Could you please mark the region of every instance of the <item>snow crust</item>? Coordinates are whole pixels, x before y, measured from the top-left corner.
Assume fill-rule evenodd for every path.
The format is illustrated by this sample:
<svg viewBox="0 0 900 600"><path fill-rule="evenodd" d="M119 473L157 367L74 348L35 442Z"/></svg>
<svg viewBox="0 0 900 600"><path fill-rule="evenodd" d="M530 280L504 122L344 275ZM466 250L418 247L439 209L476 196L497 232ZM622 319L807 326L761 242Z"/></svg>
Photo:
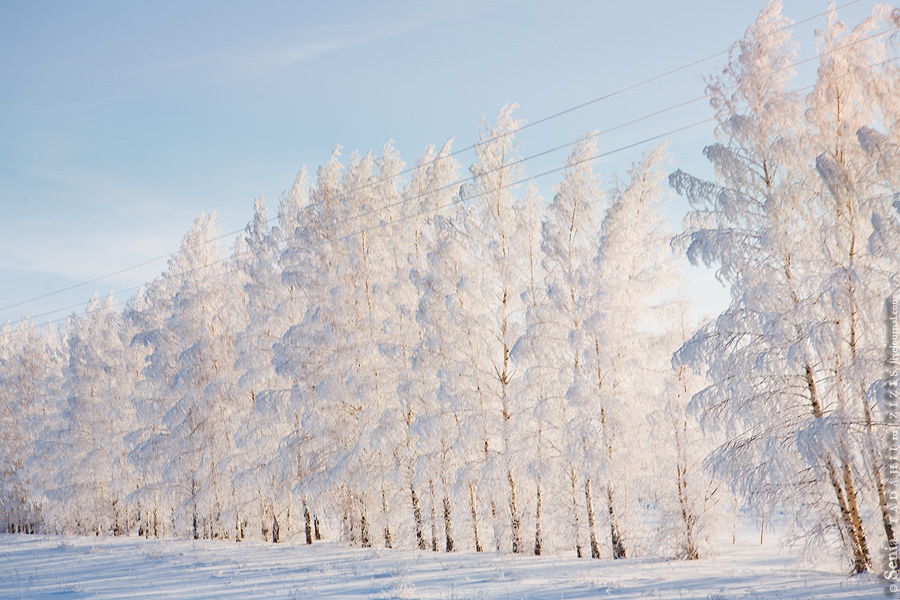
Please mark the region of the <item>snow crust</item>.
<svg viewBox="0 0 900 600"><path fill-rule="evenodd" d="M120 598L225 599L269 598L282 599L432 599L449 600L514 599L551 600L583 598L717 600L865 600L885 597L885 585L872 573L848 577L826 566L802 565L793 554L779 552L776 540L767 538L763 546L749 531L734 544L723 545L715 558L687 561L641 559L596 561L571 557L531 557L499 553L438 553L414 551L354 549L328 542L312 546L250 542L159 540L136 538L0 535L0 599Z"/></svg>

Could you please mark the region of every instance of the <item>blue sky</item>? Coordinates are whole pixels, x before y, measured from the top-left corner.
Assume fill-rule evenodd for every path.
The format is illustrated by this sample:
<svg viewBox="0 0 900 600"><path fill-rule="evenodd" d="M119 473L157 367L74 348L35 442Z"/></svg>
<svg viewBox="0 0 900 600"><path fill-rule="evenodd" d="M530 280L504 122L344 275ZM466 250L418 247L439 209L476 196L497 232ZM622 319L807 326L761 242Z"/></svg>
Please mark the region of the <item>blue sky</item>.
<svg viewBox="0 0 900 600"><path fill-rule="evenodd" d="M458 148L475 141L480 118L493 119L504 102L518 102L518 117L531 121L723 50L740 37L764 4L762 0L523 2L493 0L441 2L121 2L0 2L0 206L0 308L143 262L175 250L197 213L215 211L223 232L241 229L251 217L254 197L264 196L271 208L304 164L313 172L339 143L349 151L375 149L392 138L408 164L427 146L454 137ZM702 77L723 64L721 57L655 83L526 130L518 137L523 157L571 141L592 129L603 129L703 94ZM0 322L38 314L42 322L63 317L75 308L43 314L147 281L166 268L163 259L140 268L34 302L0 311ZM597 139L602 152L712 116L703 101ZM713 140L711 124L672 137L672 166L709 176L700 152ZM607 180L641 155L640 147L608 158L594 167ZM796 21L826 10L825 1L784 0L785 13ZM698 270L692 275L710 308L719 305L726 295ZM811 33L822 19L796 27L801 59L815 54ZM527 164L529 175L562 165L566 150ZM872 0L861 0L839 12L852 25L871 10ZM688 207L676 197L669 206L669 218L676 225ZM552 176L540 181L546 199L555 180ZM459 157L465 167L473 159L468 153Z"/></svg>

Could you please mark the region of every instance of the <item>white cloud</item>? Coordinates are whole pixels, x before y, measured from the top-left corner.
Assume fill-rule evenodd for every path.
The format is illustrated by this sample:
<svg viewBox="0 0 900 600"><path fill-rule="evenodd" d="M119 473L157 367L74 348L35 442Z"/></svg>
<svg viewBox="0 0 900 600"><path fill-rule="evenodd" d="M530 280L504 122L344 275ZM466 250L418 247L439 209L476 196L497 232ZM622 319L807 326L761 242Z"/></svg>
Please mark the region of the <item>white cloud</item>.
<svg viewBox="0 0 900 600"><path fill-rule="evenodd" d="M335 39L327 41L308 41L295 45L269 49L246 55L237 59L235 65L239 72L249 74L268 73L290 67L297 64L309 61L330 53L372 42L376 38L339 39Z"/></svg>

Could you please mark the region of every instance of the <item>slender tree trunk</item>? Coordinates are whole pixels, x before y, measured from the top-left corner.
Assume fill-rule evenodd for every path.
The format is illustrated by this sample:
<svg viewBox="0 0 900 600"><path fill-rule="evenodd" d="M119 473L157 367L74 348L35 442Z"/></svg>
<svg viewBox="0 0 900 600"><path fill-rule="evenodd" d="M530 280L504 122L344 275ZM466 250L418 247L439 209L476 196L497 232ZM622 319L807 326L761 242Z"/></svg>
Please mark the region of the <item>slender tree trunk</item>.
<svg viewBox="0 0 900 600"><path fill-rule="evenodd" d="M501 530L500 522L498 517L498 513L495 501L492 498L491 503L491 512L493 527L495 547L495 550L499 552L501 549L501 541L500 528Z"/></svg>
<svg viewBox="0 0 900 600"><path fill-rule="evenodd" d="M475 486L474 482L469 484L471 514L473 526L474 538L476 552L482 552L483 550L480 540L478 524L477 504L476 497Z"/></svg>
<svg viewBox="0 0 900 600"><path fill-rule="evenodd" d="M694 517L689 507L687 495L686 465L684 463L684 452L681 444L681 440L676 426L675 436L677 455L678 458L676 466L677 474L677 487L683 524L685 529L686 553L686 560L697 560L699 556L693 536L695 521ZM686 430L686 421L683 426Z"/></svg>
<svg viewBox="0 0 900 600"><path fill-rule="evenodd" d="M599 545L597 540L595 524L595 518L592 491L592 483L589 477L585 480L585 486L584 490L588 521L589 535L591 551L591 557L595 559L600 559Z"/></svg>
<svg viewBox="0 0 900 600"><path fill-rule="evenodd" d="M677 467L678 489L682 518L685 530L686 550L686 560L697 560L699 556L693 537L694 519L690 512L687 502L683 467L679 464Z"/></svg>
<svg viewBox="0 0 900 600"><path fill-rule="evenodd" d="M382 488L382 507L385 520L385 524L383 532L385 548L392 548L392 537L389 525L387 521L388 515L389 515L385 492Z"/></svg>
<svg viewBox="0 0 900 600"><path fill-rule="evenodd" d="M761 514L760 525L760 545L763 545L764 541L765 519L765 514Z"/></svg>
<svg viewBox="0 0 900 600"><path fill-rule="evenodd" d="M433 484L433 480L429 480L429 484L431 500L431 546L433 552L437 552L438 548L437 533L436 498Z"/></svg>
<svg viewBox="0 0 900 600"><path fill-rule="evenodd" d="M305 531L305 536L307 545L313 545L313 534L312 527L311 516L308 505L304 507Z"/></svg>
<svg viewBox="0 0 900 600"><path fill-rule="evenodd" d="M865 571L866 567L866 563L865 556L860 546L855 532L845 494L841 484L837 470L830 458L826 456L826 469L830 483L836 495L843 527L842 534L842 538L846 533L846 538L853 557L853 573L859 573Z"/></svg>
<svg viewBox="0 0 900 600"><path fill-rule="evenodd" d="M281 541L280 524L273 508L273 512L272 519L273 517L272 530L272 539L273 543L278 543Z"/></svg>
<svg viewBox="0 0 900 600"><path fill-rule="evenodd" d="M451 516L451 503L448 495L444 495L443 500L444 528L445 528L446 552L454 552L454 543L452 531Z"/></svg>
<svg viewBox="0 0 900 600"><path fill-rule="evenodd" d="M847 502L853 528L865 567L863 570L867 570L871 565L871 560L869 552L863 524L859 511L856 490L853 482L849 458L844 455L842 460L843 464L842 470L844 486L847 498ZM841 441L841 448L842 454L844 454L843 441Z"/></svg>
<svg viewBox="0 0 900 600"><path fill-rule="evenodd" d="M367 548L371 547L371 543L369 533L368 520L367 515L367 511L364 507L362 514L360 524L360 539L362 548Z"/></svg>
<svg viewBox="0 0 900 600"><path fill-rule="evenodd" d="M196 495L198 487L196 480L192 478L191 483L191 492L192 498L191 502L192 506L192 519L193 539L198 540L200 537L198 517L196 501Z"/></svg>
<svg viewBox="0 0 900 600"><path fill-rule="evenodd" d="M313 521L314 523L314 536L316 541L321 541L322 539L319 522L317 515L314 515Z"/></svg>
<svg viewBox="0 0 900 600"><path fill-rule="evenodd" d="M867 403L865 385L860 381L859 392L859 400L862 405L866 428L865 445L867 458L870 464L869 468L875 480L882 520L888 547L893 547L897 545L897 540L895 536L882 475L874 440L871 412ZM859 368L858 349L857 345L858 315L857 304L855 300L855 285L852 278L853 266L856 253L856 241L855 228L856 210L853 202L848 199L847 204L849 209L851 238L849 252L850 267L847 271L847 281L850 311L850 331L849 342L851 357L851 363L854 368Z"/></svg>
<svg viewBox="0 0 900 600"><path fill-rule="evenodd" d="M417 547L420 550L427 550L427 545L424 537L423 528L421 508L418 496L415 489L415 487L411 482L410 487L411 498L415 528Z"/></svg>
<svg viewBox="0 0 900 600"><path fill-rule="evenodd" d="M577 496L577 475L575 469L571 467L570 472L570 477L572 493L572 509L574 540L577 558L582 558L583 556L582 547L580 543L580 523Z"/></svg>
<svg viewBox="0 0 900 600"><path fill-rule="evenodd" d="M517 505L516 486L510 469L507 473L510 492L511 535L512 539L512 553L519 553L524 550L521 543L520 534L520 519L518 513Z"/></svg>
<svg viewBox="0 0 900 600"><path fill-rule="evenodd" d="M849 467L844 460L843 470L843 488L842 479L827 450L824 457L829 482L835 493L843 525L849 540L852 554L852 573L860 573L868 570L870 563L870 558L856 503L856 496ZM823 414L817 392L817 388L811 365L807 364L805 368L805 376L813 414L816 419L822 418ZM850 498L852 491L852 509Z"/></svg>
<svg viewBox="0 0 900 600"><path fill-rule="evenodd" d="M349 508L344 511L342 519L342 528L349 544L354 545L356 540L356 536L353 522L353 518L350 513L350 509Z"/></svg>
<svg viewBox="0 0 900 600"><path fill-rule="evenodd" d="M118 536L122 535L122 531L120 527L120 518L119 503L118 498L114 498L112 502L112 506L114 517L114 528L113 530L114 536Z"/></svg>
<svg viewBox="0 0 900 600"><path fill-rule="evenodd" d="M539 480L537 485L536 496L535 525L535 538L534 553L537 557L541 555L542 547L542 533L541 529L542 511L542 504L541 485Z"/></svg>
<svg viewBox="0 0 900 600"><path fill-rule="evenodd" d="M888 547L894 548L898 543L894 529L881 467L874 441L875 437L870 409L865 399L865 390L862 389L860 400L864 410L864 416L866 428L866 438L865 442L870 470L874 477L882 519L882 523L885 533Z"/></svg>
<svg viewBox="0 0 900 600"><path fill-rule="evenodd" d="M620 530L616 513L614 509L614 493L611 483L607 487L607 495L611 534L611 540L614 559L623 559L627 557L624 542L624 538Z"/></svg>
<svg viewBox="0 0 900 600"><path fill-rule="evenodd" d="M607 500L611 537L612 553L614 559L626 558L626 554L623 537L620 531L614 501L614 494L612 481L607 481ZM602 436L606 443L607 458L611 466L613 463L613 447L611 439L611 433L608 428L606 410L601 403L600 411ZM598 396L602 393L603 383L603 372L600 363L600 340L595 338L595 350L597 358Z"/></svg>
<svg viewBox="0 0 900 600"><path fill-rule="evenodd" d="M733 504L733 513L732 518L733 516L732 523L733 527L732 536L732 545L736 544L736 529L737 517L736 519L738 505L738 501L736 495Z"/></svg>

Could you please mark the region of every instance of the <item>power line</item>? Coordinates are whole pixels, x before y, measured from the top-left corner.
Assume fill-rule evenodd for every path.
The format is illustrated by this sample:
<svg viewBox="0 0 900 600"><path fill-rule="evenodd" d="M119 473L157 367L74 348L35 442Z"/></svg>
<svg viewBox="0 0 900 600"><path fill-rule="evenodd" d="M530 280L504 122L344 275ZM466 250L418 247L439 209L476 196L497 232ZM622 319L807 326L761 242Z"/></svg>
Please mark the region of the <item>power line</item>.
<svg viewBox="0 0 900 600"><path fill-rule="evenodd" d="M524 125L518 129L508 133L511 134L589 106L656 81L727 54L731 51L731 46L729 48L655 76L569 108ZM853 0L844 4L787 25L767 34L764 38L808 22L859 2L859 0ZM464 150L475 148L474 144Z"/></svg>
<svg viewBox="0 0 900 600"><path fill-rule="evenodd" d="M630 91L644 86L718 57L728 54L733 46L689 63L608 93L593 99L522 125L518 127L450 152L446 157L438 157L428 162L410 167L390 176L367 183L346 193L349 194L393 179L420 169L444 158L452 157L476 148L480 145L486 144L501 138L510 136L527 129L586 107L609 99ZM849 2L782 27L765 35L762 39L816 19L859 2L861 0L852 0ZM243 230L239 230L225 235L234 235ZM272 217L266 221L271 222L276 217Z"/></svg>
<svg viewBox="0 0 900 600"><path fill-rule="evenodd" d="M596 130L583 137L586 139L592 139L671 111L710 98L708 93L686 101L678 103L603 130ZM777 69L773 73L779 73L816 60L852 46L895 31L897 27L873 34L827 52L820 53ZM334 227L348 222L374 215L385 210L396 207L418 198L418 196L410 196L389 204L347 217L332 224ZM506 169L575 145L577 140L544 150L532 155L518 159L506 165L486 171L480 175L490 174L502 169ZM431 193L442 191L472 181L475 176L468 176L427 192ZM371 183L353 189L338 196L338 200L346 197L375 183ZM499 139L516 131L522 131L518 128L494 137L484 142ZM886 64L893 60L887 60L861 68L868 69ZM798 93L812 89L814 84L794 91ZM439 158L429 162L437 162ZM387 181L389 177L379 181ZM267 219L268 223L274 219ZM725 88L729 90L734 88Z"/></svg>
<svg viewBox="0 0 900 600"><path fill-rule="evenodd" d="M362 234L394 225L410 219L419 217L451 207L461 202L477 198L506 188L523 184L548 175L562 171L570 166L592 161L605 157L708 123L716 121L715 116L659 134L568 164L545 171L541 173L511 182L502 186L463 198L459 197L453 201L442 205L346 234L332 240L326 240L307 246L308 250L325 244L343 241ZM487 174L512 167L531 158L537 157L562 148L574 145L577 141L566 144L485 172ZM234 259L234 256L228 256L204 265L183 271L178 275L184 275L202 270ZM858 68L841 76L846 77L858 72L882 66L897 61L900 56ZM475 179L471 176L436 188L428 190L427 193L434 193ZM314 233L328 227L332 228L365 215L359 214L309 231ZM80 302L73 305L36 315L31 320L81 306L86 303ZM703 96L693 100L687 101L637 119L641 120L680 106L704 99L708 96ZM375 212L401 204L418 197L413 196L369 212ZM824 53L782 68L782 70L813 60L829 53ZM113 292L113 296L141 289L142 285ZM635 121L630 121L605 131L594 132L594 137L603 133L626 126ZM799 93L815 88L815 84L792 91ZM52 320L47 324L52 324L65 321L68 317ZM220 275L234 274L238 270L230 269ZM897 28L895 28L875 35L884 35ZM849 46L838 47L835 51ZM874 36L859 40L864 41ZM195 245L198 247L208 242ZM584 138L589 139L591 135Z"/></svg>
<svg viewBox="0 0 900 600"><path fill-rule="evenodd" d="M443 157L439 156L431 161L402 170L396 174L373 181L345 193L349 194L388 181L422 168L444 158L455 156L497 139L511 135L597 103L601 102L701 64L728 53L732 49L729 48L619 89L520 126L502 134L476 142L468 146L456 150ZM0 312L53 296L140 268L161 260L169 258L178 252L178 250L152 258L143 262L53 291L1 307ZM832 10L836 11L857 3L861 0L851 0L851 1L785 26L767 35L771 35L787 30L829 14ZM222 234L204 243L210 243L244 232L243 228ZM272 222L276 217L270 217L266 222ZM695 102L703 98L698 98L684 104ZM665 112L678 106L660 111Z"/></svg>
<svg viewBox="0 0 900 600"><path fill-rule="evenodd" d="M307 250L331 243L341 242L360 235L395 225L408 220L446 209L465 201L469 201L510 187L514 187L562 171L571 166L600 159L656 140L664 138L701 125L715 121L715 116L677 128L586 158L530 176L518 179L509 183L465 197L459 196L454 200L437 207L428 209L387 222L380 223L360 230L348 233L333 239L326 240L307 246ZM226 257L189 270L183 271L179 275L196 272L233 259L233 257ZM66 321L69 317L68 316L48 321L48 325ZM116 292L112 295L116 295L137 289L144 286L138 286ZM60 310L67 310L72 306L45 313L37 317L46 316ZM220 274L225 275L236 273L236 269L231 269ZM9 335L10 332L0 332L0 336ZM73 306L81 306L83 302Z"/></svg>
<svg viewBox="0 0 900 600"><path fill-rule="evenodd" d="M341 241L450 207L464 200L468 201L499 190L518 185L564 170L568 164L538 174L514 181L500 187L467 197L458 199L446 204L346 234L332 240L326 240L306 247L311 249L335 241ZM715 116L704 120L660 134L572 163L573 165L598 159L707 123L715 121ZM417 199L419 195L414 195L399 200L393 203L310 230L314 233L328 227L332 229L349 222L405 203ZM583 138L588 139L628 126L633 123L706 98L705 95L700 97L668 107L606 130L596 131ZM506 165L485 171L483 175L510 168L527 161L574 145L576 140L512 162ZM180 272L179 275L185 275L233 260L233 255ZM474 180L475 176L471 176L426 191L430 194L460 185ZM881 66L896 61L900 56L858 68L841 76L846 77L861 71ZM78 303L29 317L32 320L82 306L85 302ZM816 59L831 53L823 53L778 69L782 71ZM113 292L113 296L140 289L144 285L140 285ZM880 35L884 35L896 29L896 28L860 39L855 44ZM792 91L799 93L815 88L815 84ZM191 247L198 247L222 238L219 236ZM58 323L67 320L68 316L52 320L48 324ZM235 273L235 269L221 273L225 275ZM833 52L853 45L849 44L835 49ZM344 197L353 191L337 198Z"/></svg>

